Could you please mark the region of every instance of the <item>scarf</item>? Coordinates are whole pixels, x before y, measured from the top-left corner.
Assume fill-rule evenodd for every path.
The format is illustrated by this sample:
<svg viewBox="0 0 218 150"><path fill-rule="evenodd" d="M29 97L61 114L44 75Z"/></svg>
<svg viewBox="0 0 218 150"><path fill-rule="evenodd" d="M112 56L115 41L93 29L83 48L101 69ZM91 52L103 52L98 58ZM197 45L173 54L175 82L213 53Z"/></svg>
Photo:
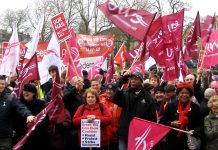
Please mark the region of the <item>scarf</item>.
<svg viewBox="0 0 218 150"><path fill-rule="evenodd" d="M179 118L179 122L181 123L179 128L182 130L183 130L187 127L188 123L188 112L190 109L190 107L191 101L189 101L185 108L183 106L180 101L179 99L178 102L178 106ZM179 132L177 136L178 137L180 137L182 133L183 132Z"/></svg>

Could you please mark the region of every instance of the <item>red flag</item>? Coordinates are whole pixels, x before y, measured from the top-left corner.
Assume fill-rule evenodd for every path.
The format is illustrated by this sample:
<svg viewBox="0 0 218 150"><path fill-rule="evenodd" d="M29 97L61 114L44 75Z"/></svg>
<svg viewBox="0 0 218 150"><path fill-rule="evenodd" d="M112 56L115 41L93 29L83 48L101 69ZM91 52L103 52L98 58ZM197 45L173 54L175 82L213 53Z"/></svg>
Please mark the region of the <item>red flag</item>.
<svg viewBox="0 0 218 150"><path fill-rule="evenodd" d="M150 27L150 25L154 18L156 14L153 14L145 10L140 10L130 9L118 6L113 5L111 2L107 1L105 3L98 6L99 9L103 12L106 17L110 20L118 27L125 32L132 36L141 41L143 41Z"/></svg>
<svg viewBox="0 0 218 150"><path fill-rule="evenodd" d="M128 141L128 150L149 150L153 148L171 129L172 128L163 125L152 122L145 120L137 118L133 118L130 124L129 130Z"/></svg>
<svg viewBox="0 0 218 150"><path fill-rule="evenodd" d="M99 69L100 69L103 63L107 57L110 52L111 51L106 51L103 56L101 56L99 60L97 60L90 70L88 72L88 77L90 80L94 78L96 74L97 75L99 73Z"/></svg>
<svg viewBox="0 0 218 150"><path fill-rule="evenodd" d="M49 120L55 123L60 123L64 122L65 118L66 120L65 109L64 104L62 98L62 86L60 82L60 78L58 70L56 70L56 75L55 82L53 82L53 86L51 96L51 101L54 101L54 104L50 111L48 112Z"/></svg>
<svg viewBox="0 0 218 150"><path fill-rule="evenodd" d="M203 60L203 66L207 68L218 64L218 30L216 30L212 32L211 35L209 42L205 48L206 52L205 54L205 58L203 58L204 62Z"/></svg>
<svg viewBox="0 0 218 150"><path fill-rule="evenodd" d="M118 63L122 70L123 70L127 69L125 67L126 57L125 59L124 54L126 51L126 47L125 42L123 42L120 48L114 58L114 60Z"/></svg>
<svg viewBox="0 0 218 150"><path fill-rule="evenodd" d="M18 98L21 93L23 89L25 83L29 82L31 80L40 80L39 74L38 71L38 66L36 53L35 53L25 66L23 68L18 77L18 82L14 89L14 92L17 94Z"/></svg>
<svg viewBox="0 0 218 150"><path fill-rule="evenodd" d="M76 71L81 78L82 76L82 67L80 61L80 56L77 46L76 38L73 28L71 31L71 37L69 41L69 44L70 54L67 51L66 52L65 57L64 55L63 63L68 66L68 74L67 76L69 81L73 78L71 77L77 76ZM70 57L73 59L71 61ZM68 56L70 55L71 55L72 56Z"/></svg>
<svg viewBox="0 0 218 150"><path fill-rule="evenodd" d="M65 110L62 98L62 91L61 87L59 74L57 69L56 72L56 76L55 81L53 84L52 92L51 96L51 100L47 106L35 117L35 121L28 124L28 131L26 135L13 147L13 150L19 150L25 143L31 134L43 119L48 115L50 120L51 121L55 123L61 123L66 119Z"/></svg>
<svg viewBox="0 0 218 150"><path fill-rule="evenodd" d="M203 34L201 35L202 43L203 47L205 47L207 42L209 41L210 36L214 22L215 22L215 17L213 16L214 17L210 16L207 16L206 20L204 21L204 25L201 32Z"/></svg>
<svg viewBox="0 0 218 150"><path fill-rule="evenodd" d="M108 63L108 66L106 79L106 83L108 83L112 82L113 76L114 72L115 74L114 61L112 54Z"/></svg>
<svg viewBox="0 0 218 150"><path fill-rule="evenodd" d="M192 26L191 27L188 37L187 36L186 46L183 57L184 57L184 61L191 60L192 58L196 58L198 55L198 50L197 43L196 43L198 39L197 38L201 36L200 25L200 23L199 12L198 12L194 22Z"/></svg>

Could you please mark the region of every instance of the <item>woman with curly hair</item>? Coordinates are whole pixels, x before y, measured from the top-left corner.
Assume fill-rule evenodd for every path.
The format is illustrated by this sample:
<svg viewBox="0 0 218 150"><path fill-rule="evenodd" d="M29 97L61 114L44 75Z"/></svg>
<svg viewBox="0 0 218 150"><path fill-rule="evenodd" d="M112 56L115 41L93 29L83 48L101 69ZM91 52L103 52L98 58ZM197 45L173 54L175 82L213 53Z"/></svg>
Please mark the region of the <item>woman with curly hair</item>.
<svg viewBox="0 0 218 150"><path fill-rule="evenodd" d="M204 130L206 138L206 150L217 150L218 144L218 96L216 95L210 98L208 102L208 106L210 110L210 111L209 115L205 117L204 122Z"/></svg>

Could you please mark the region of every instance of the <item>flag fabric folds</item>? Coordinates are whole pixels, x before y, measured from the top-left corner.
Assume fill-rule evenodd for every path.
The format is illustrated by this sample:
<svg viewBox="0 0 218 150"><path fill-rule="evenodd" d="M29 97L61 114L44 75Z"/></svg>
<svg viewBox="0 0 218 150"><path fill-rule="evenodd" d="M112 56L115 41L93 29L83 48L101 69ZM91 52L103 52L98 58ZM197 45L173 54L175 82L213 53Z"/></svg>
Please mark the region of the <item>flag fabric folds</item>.
<svg viewBox="0 0 218 150"><path fill-rule="evenodd" d="M2 61L0 68L0 75L12 76L15 75L17 65L19 64L19 59L20 45L18 37L17 27L15 24L13 27L13 32L8 44L8 45L3 56Z"/></svg>
<svg viewBox="0 0 218 150"><path fill-rule="evenodd" d="M44 21L44 14L39 21L39 22L34 32L31 42L30 42L27 50L25 56L25 58L30 59L35 53L37 49L38 44L40 36L41 36L41 32L43 27Z"/></svg>
<svg viewBox="0 0 218 150"><path fill-rule="evenodd" d="M79 51L77 45L76 38L73 28L71 31L71 37L69 41L69 45L70 55L66 50L66 53L63 59L63 63L68 66L68 72L67 77L69 81L73 78L71 77L77 76L77 73L81 78L82 76L82 67L80 61L80 56Z"/></svg>
<svg viewBox="0 0 218 150"><path fill-rule="evenodd" d="M27 83L31 80L40 80L38 69L37 57L35 53L32 57L23 68L19 75L17 80L18 80L16 85L14 89L15 94L16 92L17 97L19 97L23 89L25 83Z"/></svg>
<svg viewBox="0 0 218 150"><path fill-rule="evenodd" d="M217 64L218 64L218 30L216 30L212 32L210 38L209 42L208 43L205 48L206 51L205 54L204 58L202 58L203 67L208 68Z"/></svg>
<svg viewBox="0 0 218 150"><path fill-rule="evenodd" d="M111 60L109 60L107 69L106 82L107 83L108 83L112 82L113 76L114 72L115 74L114 61L112 53L110 59Z"/></svg>
<svg viewBox="0 0 218 150"><path fill-rule="evenodd" d="M120 48L114 58L114 59L116 62L117 63L118 63L121 69L124 70L126 69L126 65L125 67L126 63L125 65L126 59L124 56L125 51L126 53L126 47L125 42L123 42Z"/></svg>
<svg viewBox="0 0 218 150"><path fill-rule="evenodd" d="M131 122L130 121L128 140L128 150L149 150L153 148L171 129L172 128L163 125L152 122L145 120L137 118L133 118Z"/></svg>
<svg viewBox="0 0 218 150"><path fill-rule="evenodd" d="M107 18L110 20L119 28L130 35L139 40L142 41L144 40L148 31L150 27L150 25L154 18L156 14L153 14L145 10L140 10L124 8L125 7L117 6L113 5L111 2L107 1L105 3L98 6L98 7L106 17Z"/></svg>
<svg viewBox="0 0 218 150"><path fill-rule="evenodd" d="M199 36L200 38L201 34L200 25L200 21L199 12L198 12L194 22L192 26L191 27L190 31L187 38L185 50L183 55L184 61L191 60L192 58L196 58L198 55L198 48L197 41Z"/></svg>
<svg viewBox="0 0 218 150"><path fill-rule="evenodd" d="M204 25L201 32L201 39L203 48L205 47L207 42L209 41L211 32L212 32L212 28L215 21L215 16L207 16L204 22Z"/></svg>

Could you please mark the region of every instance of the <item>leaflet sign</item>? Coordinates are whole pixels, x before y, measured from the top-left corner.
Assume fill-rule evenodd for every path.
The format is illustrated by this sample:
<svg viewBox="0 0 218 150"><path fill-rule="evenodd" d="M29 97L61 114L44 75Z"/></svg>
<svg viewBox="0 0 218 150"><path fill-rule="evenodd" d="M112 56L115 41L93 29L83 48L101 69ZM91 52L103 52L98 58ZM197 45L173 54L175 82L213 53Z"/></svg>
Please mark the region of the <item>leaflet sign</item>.
<svg viewBox="0 0 218 150"><path fill-rule="evenodd" d="M81 122L81 147L100 147L100 120L97 119L91 122L87 122L89 121L86 119L82 119Z"/></svg>

